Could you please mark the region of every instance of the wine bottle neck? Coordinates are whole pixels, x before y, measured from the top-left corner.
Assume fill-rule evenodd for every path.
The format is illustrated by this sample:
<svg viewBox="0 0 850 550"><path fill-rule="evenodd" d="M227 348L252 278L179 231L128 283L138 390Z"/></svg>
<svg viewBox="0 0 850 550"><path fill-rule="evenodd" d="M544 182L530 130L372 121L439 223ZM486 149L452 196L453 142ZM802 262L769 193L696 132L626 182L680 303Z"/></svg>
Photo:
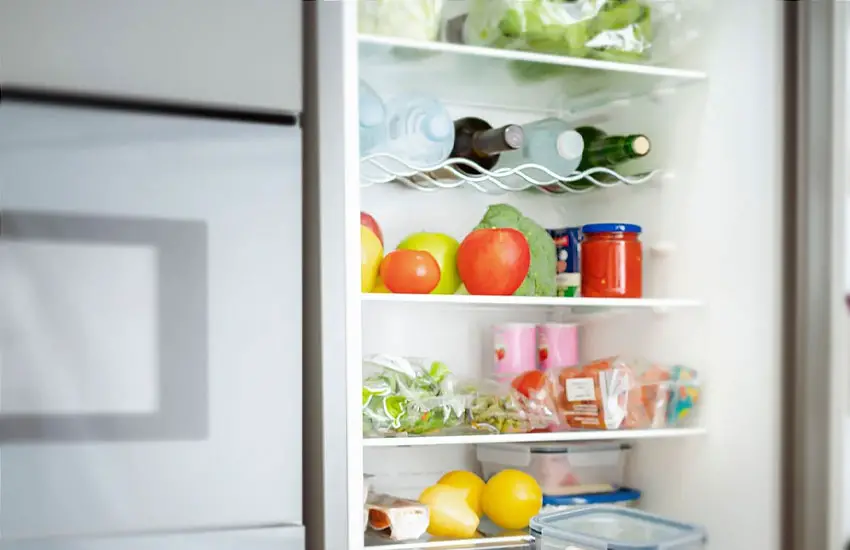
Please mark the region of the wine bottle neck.
<svg viewBox="0 0 850 550"><path fill-rule="evenodd" d="M485 157L506 151L518 149L522 147L524 140L524 133L520 126L511 124L500 128L476 132L472 137L472 147L474 152L481 157Z"/></svg>
<svg viewBox="0 0 850 550"><path fill-rule="evenodd" d="M587 164L594 166L609 166L645 156L651 150L651 143L645 135L637 135L615 136L606 136L593 142L586 147L586 156Z"/></svg>

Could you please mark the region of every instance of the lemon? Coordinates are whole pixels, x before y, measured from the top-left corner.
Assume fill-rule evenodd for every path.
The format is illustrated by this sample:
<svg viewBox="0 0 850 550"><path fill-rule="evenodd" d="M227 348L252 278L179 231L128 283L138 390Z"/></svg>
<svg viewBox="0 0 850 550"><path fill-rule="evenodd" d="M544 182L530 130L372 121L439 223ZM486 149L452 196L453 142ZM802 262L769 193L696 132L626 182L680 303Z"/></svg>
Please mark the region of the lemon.
<svg viewBox="0 0 850 550"><path fill-rule="evenodd" d="M542 490L534 478L523 472L510 469L502 471L491 477L484 487L481 497L482 510L494 524L504 529L522 529L528 526L530 521L539 511L542 505Z"/></svg>
<svg viewBox="0 0 850 550"><path fill-rule="evenodd" d="M373 231L364 226L360 226L361 238L361 292L371 292L375 285L380 265L383 258L383 248L380 241Z"/></svg>
<svg viewBox="0 0 850 550"><path fill-rule="evenodd" d="M427 505L429 509L429 525L427 531L431 536L457 538L470 538L475 536L479 523L479 518L469 506L466 500L468 489L461 489L447 485L438 484L425 489L419 497L420 502Z"/></svg>
<svg viewBox="0 0 850 550"><path fill-rule="evenodd" d="M373 293L392 293L386 286L380 276L381 275L377 275L375 284L371 291Z"/></svg>
<svg viewBox="0 0 850 550"><path fill-rule="evenodd" d="M480 477L473 473L468 471L459 470L457 471L452 471L446 474L439 479L438 484L446 485L462 489L468 489L466 500L470 508L480 517L482 516L481 501L481 495L485 485L484 481Z"/></svg>

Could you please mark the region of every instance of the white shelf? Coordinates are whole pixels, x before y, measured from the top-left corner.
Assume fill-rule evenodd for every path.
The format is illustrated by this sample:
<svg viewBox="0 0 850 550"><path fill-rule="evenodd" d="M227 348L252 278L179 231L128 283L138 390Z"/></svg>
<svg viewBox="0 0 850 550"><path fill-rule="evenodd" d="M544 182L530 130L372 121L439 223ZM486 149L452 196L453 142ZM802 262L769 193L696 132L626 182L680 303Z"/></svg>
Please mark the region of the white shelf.
<svg viewBox="0 0 850 550"><path fill-rule="evenodd" d="M666 429L634 430L583 431L481 435L434 436L420 436L377 438L363 438L363 447L399 447L420 446L510 443L563 442L584 441L658 439L700 436L706 434L706 430L702 428L670 428Z"/></svg>
<svg viewBox="0 0 850 550"><path fill-rule="evenodd" d="M659 311L677 308L688 308L701 307L702 303L698 300L686 299L646 298L633 299L611 298L577 298L555 297L497 296L463 295L401 294L385 293L363 293L362 302L435 305L448 306L518 307L576 308L609 309L645 309Z"/></svg>
<svg viewBox="0 0 850 550"><path fill-rule="evenodd" d="M483 536L470 539L437 539L426 535L422 539L410 541L393 541L376 533L367 533L365 537L365 548L378 548L382 550L410 550L441 549L445 550L466 549L511 549L518 548L527 549L529 542L534 539L527 535L489 537Z"/></svg>
<svg viewBox="0 0 850 550"><path fill-rule="evenodd" d="M514 50L507 50L444 42L429 42L381 36L359 35L360 75L380 92L416 92L428 94L450 103L508 108L515 110L556 113L563 118L585 115L589 111L614 105L627 106L633 98L650 98L661 100L682 87L707 81L706 72L642 64L621 63ZM452 78L433 78L433 75L452 75Z"/></svg>

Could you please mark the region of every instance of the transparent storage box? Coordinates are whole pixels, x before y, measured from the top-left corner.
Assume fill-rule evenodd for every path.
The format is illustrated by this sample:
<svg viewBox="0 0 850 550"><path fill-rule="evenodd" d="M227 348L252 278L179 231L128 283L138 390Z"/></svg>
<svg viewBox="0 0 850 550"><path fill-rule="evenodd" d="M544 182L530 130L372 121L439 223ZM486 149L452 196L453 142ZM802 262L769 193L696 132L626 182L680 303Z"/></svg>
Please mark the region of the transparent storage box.
<svg viewBox="0 0 850 550"><path fill-rule="evenodd" d="M571 495L547 495L543 497L543 505L540 511L545 512L557 510L574 510L592 507L608 506L631 507L636 506L641 496L641 492L637 490L628 488L621 488L613 492Z"/></svg>
<svg viewBox="0 0 850 550"><path fill-rule="evenodd" d="M537 550L618 550L703 550L706 546L707 536L704 528L631 509L605 506L572 511L557 511L540 514L531 520L530 531L535 540L533 548Z"/></svg>
<svg viewBox="0 0 850 550"><path fill-rule="evenodd" d="M615 442L601 443L557 443L477 445L477 457L481 464L485 480L504 469L516 469L526 472L538 481L544 495L572 495L586 493L598 493L616 490L623 485L629 445Z"/></svg>

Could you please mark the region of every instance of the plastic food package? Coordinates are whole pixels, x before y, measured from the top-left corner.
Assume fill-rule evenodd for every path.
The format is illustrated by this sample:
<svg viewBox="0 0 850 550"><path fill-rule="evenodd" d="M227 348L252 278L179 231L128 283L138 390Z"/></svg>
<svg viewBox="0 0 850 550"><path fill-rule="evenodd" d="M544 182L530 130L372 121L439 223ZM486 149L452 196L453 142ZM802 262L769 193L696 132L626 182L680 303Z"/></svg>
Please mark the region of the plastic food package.
<svg viewBox="0 0 850 550"><path fill-rule="evenodd" d="M550 399L551 393L545 392L539 400L536 393L530 393L531 397L521 394L509 384L488 379L467 391L475 395L472 400L470 414L473 427L477 430L493 433L524 433L546 429L558 424L559 420L554 401Z"/></svg>
<svg viewBox="0 0 850 550"><path fill-rule="evenodd" d="M485 481L503 469L516 469L531 475L539 484L545 498L551 496L610 492L621 486L624 481L629 445L616 442L594 442L572 443L549 442L533 444L516 444L478 445L476 451Z"/></svg>
<svg viewBox="0 0 850 550"><path fill-rule="evenodd" d="M552 375L555 379L552 383L563 427L574 429L648 429L676 426L689 416L699 397L699 381L696 371L679 366L668 369L638 361L630 362L617 357L610 357L581 366L562 368Z"/></svg>
<svg viewBox="0 0 850 550"><path fill-rule="evenodd" d="M386 435L403 434L420 435L469 424L469 407L472 396L458 393L455 380L445 364L427 359L401 357L386 355L373 355L363 359L364 378L362 392L362 410L364 435Z"/></svg>
<svg viewBox="0 0 850 550"><path fill-rule="evenodd" d="M374 493L370 495L364 507L368 513L368 525L374 530L387 532L391 540L397 541L418 539L425 533L429 523L429 507L414 500L405 499L383 494Z"/></svg>
<svg viewBox="0 0 850 550"><path fill-rule="evenodd" d="M702 0L470 0L470 9L463 28L463 39L466 43L501 48L517 49L576 57L587 57L620 62L648 61L652 55L653 62L677 52L699 35L699 16L706 4Z"/></svg>
<svg viewBox="0 0 850 550"><path fill-rule="evenodd" d="M360 0L358 4L358 27L360 33L397 37L415 40L433 41L438 39L441 31L443 0Z"/></svg>

